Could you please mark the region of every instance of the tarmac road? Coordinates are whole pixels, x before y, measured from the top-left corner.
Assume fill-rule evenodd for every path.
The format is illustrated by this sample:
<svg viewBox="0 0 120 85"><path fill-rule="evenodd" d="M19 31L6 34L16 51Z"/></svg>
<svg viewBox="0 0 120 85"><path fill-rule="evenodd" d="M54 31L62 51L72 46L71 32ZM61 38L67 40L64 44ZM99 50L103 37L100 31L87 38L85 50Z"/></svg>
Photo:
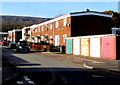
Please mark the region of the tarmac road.
<svg viewBox="0 0 120 85"><path fill-rule="evenodd" d="M4 48L3 46L3 51L2 55L7 59L19 69L23 72L21 79L16 80L13 82L11 82L15 84L8 84L11 85L120 85L120 78L119 76L115 76L100 72L99 72L95 70L85 68L82 64L80 65L75 65L71 63L67 63L63 61L61 61L46 57L47 55L42 54L38 55L37 56L34 52L30 53L18 53L10 49Z"/></svg>

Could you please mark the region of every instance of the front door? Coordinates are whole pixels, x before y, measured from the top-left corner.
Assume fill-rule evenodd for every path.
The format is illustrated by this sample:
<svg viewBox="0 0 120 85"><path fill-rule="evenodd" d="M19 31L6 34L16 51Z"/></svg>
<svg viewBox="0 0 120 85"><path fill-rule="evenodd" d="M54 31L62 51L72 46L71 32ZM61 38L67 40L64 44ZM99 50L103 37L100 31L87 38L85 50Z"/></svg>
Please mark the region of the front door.
<svg viewBox="0 0 120 85"><path fill-rule="evenodd" d="M60 36L59 35L55 35L55 46L59 46L60 44Z"/></svg>

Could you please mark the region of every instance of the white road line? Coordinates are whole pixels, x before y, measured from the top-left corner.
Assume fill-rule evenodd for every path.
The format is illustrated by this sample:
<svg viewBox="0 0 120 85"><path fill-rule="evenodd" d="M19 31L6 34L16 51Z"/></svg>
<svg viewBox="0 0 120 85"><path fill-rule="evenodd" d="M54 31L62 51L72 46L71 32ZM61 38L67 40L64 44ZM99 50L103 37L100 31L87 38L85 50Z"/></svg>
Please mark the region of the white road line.
<svg viewBox="0 0 120 85"><path fill-rule="evenodd" d="M27 77L29 76L23 76L24 79L30 84L35 85L35 83L29 78Z"/></svg>
<svg viewBox="0 0 120 85"><path fill-rule="evenodd" d="M24 85L23 81L17 81L16 83L19 85Z"/></svg>
<svg viewBox="0 0 120 85"><path fill-rule="evenodd" d="M97 77L104 77L106 76L96 75L92 75L90 76Z"/></svg>
<svg viewBox="0 0 120 85"><path fill-rule="evenodd" d="M23 76L23 78L27 81L31 80L26 76Z"/></svg>
<svg viewBox="0 0 120 85"><path fill-rule="evenodd" d="M36 84L32 81L28 81L29 84L31 84L35 85Z"/></svg>

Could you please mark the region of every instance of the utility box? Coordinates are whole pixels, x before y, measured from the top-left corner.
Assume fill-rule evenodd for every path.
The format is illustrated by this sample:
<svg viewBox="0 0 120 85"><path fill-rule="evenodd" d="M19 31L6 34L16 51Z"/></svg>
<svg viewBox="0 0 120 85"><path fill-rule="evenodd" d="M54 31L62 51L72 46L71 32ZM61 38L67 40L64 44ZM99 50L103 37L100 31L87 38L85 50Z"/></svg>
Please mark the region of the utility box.
<svg viewBox="0 0 120 85"><path fill-rule="evenodd" d="M112 28L112 34L120 34L120 28Z"/></svg>

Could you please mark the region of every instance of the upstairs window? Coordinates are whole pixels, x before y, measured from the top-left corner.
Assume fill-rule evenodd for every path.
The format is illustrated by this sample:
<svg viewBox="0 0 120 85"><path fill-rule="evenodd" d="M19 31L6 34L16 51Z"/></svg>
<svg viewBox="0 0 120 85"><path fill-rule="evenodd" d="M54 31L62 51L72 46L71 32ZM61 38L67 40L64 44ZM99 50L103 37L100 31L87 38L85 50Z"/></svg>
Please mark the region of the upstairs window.
<svg viewBox="0 0 120 85"><path fill-rule="evenodd" d="M35 32L38 32L38 28L35 28Z"/></svg>
<svg viewBox="0 0 120 85"><path fill-rule="evenodd" d="M40 27L38 27L38 31L40 32Z"/></svg>
<svg viewBox="0 0 120 85"><path fill-rule="evenodd" d="M48 25L46 25L46 30L48 30Z"/></svg>
<svg viewBox="0 0 120 85"><path fill-rule="evenodd" d="M52 29L52 23L50 23L50 29Z"/></svg>
<svg viewBox="0 0 120 85"><path fill-rule="evenodd" d="M56 22L56 27L57 29L59 24L57 20Z"/></svg>
<svg viewBox="0 0 120 85"><path fill-rule="evenodd" d="M44 31L44 26L42 26L42 31Z"/></svg>
<svg viewBox="0 0 120 85"><path fill-rule="evenodd" d="M67 19L65 17L63 21L63 26L66 26L67 22Z"/></svg>

